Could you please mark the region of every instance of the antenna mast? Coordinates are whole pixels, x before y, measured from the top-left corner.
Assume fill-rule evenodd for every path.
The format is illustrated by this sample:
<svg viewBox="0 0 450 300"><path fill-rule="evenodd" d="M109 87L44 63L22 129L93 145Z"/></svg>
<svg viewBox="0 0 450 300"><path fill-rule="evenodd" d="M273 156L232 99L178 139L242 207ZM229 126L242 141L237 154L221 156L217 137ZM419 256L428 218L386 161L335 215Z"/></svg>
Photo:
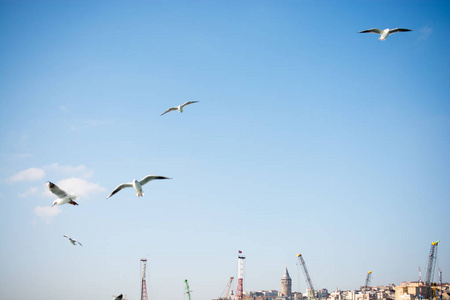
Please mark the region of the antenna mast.
<svg viewBox="0 0 450 300"><path fill-rule="evenodd" d="M243 278L244 266L244 262L245 256L242 255L242 251L239 251L238 260L238 280L236 293L234 299L235 300L242 300L243 298Z"/></svg>
<svg viewBox="0 0 450 300"><path fill-rule="evenodd" d="M142 263L141 288L141 300L148 300L148 297L146 285L146 267L147 259L142 259L140 260Z"/></svg>

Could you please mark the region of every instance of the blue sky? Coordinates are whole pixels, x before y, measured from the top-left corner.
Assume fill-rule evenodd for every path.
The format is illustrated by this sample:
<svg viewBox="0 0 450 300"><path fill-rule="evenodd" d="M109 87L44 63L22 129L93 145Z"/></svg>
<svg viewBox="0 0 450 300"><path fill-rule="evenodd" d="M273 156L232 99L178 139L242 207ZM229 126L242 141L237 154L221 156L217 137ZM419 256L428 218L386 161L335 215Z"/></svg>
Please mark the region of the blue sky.
<svg viewBox="0 0 450 300"><path fill-rule="evenodd" d="M440 239L437 264L449 282L450 141L449 62L450 3L443 1L214 1L0 1L0 170L1 298L28 299L108 299L122 292L130 299L140 299L140 258L148 258L148 285L150 299L183 299L183 280L188 279L195 299L211 299L221 295L230 276L237 276L237 250L242 250L246 256L244 290L280 289L280 280L287 265L293 280L293 290L306 291L305 281L296 266L297 253L302 253L316 288L356 289L363 284L368 270L373 271L372 285L380 285L418 279L418 267L425 269L431 242ZM145 196L137 199L132 190L124 190L107 200L106 196L119 184L153 174L174 178L144 185ZM77 206L50 207L55 197L45 188L46 180L80 196ZM414 29L379 41L377 35L356 33L373 27ZM201 101L187 107L183 113L173 112L159 117L167 108L191 100ZM73 247L62 235L66 234L81 241L83 247Z"/></svg>

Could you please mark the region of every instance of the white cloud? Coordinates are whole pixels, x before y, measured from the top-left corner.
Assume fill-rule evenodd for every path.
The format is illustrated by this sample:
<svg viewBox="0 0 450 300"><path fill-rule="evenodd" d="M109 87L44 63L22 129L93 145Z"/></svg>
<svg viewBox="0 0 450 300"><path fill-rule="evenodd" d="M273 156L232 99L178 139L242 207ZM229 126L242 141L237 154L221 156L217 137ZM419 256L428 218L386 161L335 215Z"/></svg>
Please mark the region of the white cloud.
<svg viewBox="0 0 450 300"><path fill-rule="evenodd" d="M68 176L85 178L86 179L92 177L93 172L83 165L74 166L68 165L59 165L58 163L54 163L40 168L31 168L21 171L14 175L9 178L9 182L34 181L42 180L45 176L60 177L64 177Z"/></svg>
<svg viewBox="0 0 450 300"><path fill-rule="evenodd" d="M50 223L53 217L61 213L61 210L57 207L45 206L47 207L37 206L36 206L34 210L34 214L41 219L47 223Z"/></svg>
<svg viewBox="0 0 450 300"><path fill-rule="evenodd" d="M77 178L72 177L72 178L62 180L57 183L57 185L68 193L73 193L81 198L85 197L87 198L93 195L106 192L105 188L98 184L89 182L85 179Z"/></svg>
<svg viewBox="0 0 450 300"><path fill-rule="evenodd" d="M39 168L30 168L25 170L24 170L14 175L8 179L12 182L29 181L34 181L42 179L45 175L45 171L43 169Z"/></svg>
<svg viewBox="0 0 450 300"><path fill-rule="evenodd" d="M93 171L88 169L85 165L72 166L70 165L61 165L57 163L54 163L40 168L32 168L21 171L8 179L9 182L34 181L40 180L43 184L39 187L28 186L23 183L18 191L19 197L23 198L39 194L39 196L47 198L55 197L52 193L48 191L46 184L42 182L45 175L47 182L47 180L52 182L68 193L73 193L82 198L87 198L100 193L105 193L106 189L99 184L87 181L92 177ZM55 181L60 178L66 178L61 180Z"/></svg>

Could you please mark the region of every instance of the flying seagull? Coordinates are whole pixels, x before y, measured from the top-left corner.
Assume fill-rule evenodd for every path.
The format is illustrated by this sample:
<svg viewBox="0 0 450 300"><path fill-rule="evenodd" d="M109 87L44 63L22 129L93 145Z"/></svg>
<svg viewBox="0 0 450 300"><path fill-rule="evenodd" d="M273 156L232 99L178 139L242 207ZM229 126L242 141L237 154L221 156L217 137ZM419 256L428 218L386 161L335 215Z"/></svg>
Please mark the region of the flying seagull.
<svg viewBox="0 0 450 300"><path fill-rule="evenodd" d="M380 40L384 40L386 39L388 35L398 32L406 32L411 31L413 30L403 28L399 28L391 29L388 28L384 30L376 29L378 28L374 28L372 29L364 30L357 33L374 33L379 34L381 35L379 39Z"/></svg>
<svg viewBox="0 0 450 300"><path fill-rule="evenodd" d="M142 186L149 182L150 181L158 179L170 179L172 178L161 176L149 175L145 177L140 181L134 179L132 183L123 183L116 187L114 190L107 198L109 198L124 188L128 188L132 187L136 190L136 195L139 197L144 195L142 188Z"/></svg>
<svg viewBox="0 0 450 300"><path fill-rule="evenodd" d="M72 199L78 199L78 196L74 194L68 194L53 183L51 182L47 182L47 186L50 191L58 197L53 203L52 207L55 205L62 205L68 203L74 205L79 205Z"/></svg>
<svg viewBox="0 0 450 300"><path fill-rule="evenodd" d="M200 101L189 101L181 105L175 106L177 107L172 107L168 109L163 113L162 112L161 116L171 111L177 110L181 113L183 112L183 108L188 105L191 104L199 102Z"/></svg>
<svg viewBox="0 0 450 300"><path fill-rule="evenodd" d="M70 237L66 235L63 236L67 238L68 238L69 242L70 242L74 245L76 245L77 242L81 247L83 245L78 241L74 239L73 239Z"/></svg>

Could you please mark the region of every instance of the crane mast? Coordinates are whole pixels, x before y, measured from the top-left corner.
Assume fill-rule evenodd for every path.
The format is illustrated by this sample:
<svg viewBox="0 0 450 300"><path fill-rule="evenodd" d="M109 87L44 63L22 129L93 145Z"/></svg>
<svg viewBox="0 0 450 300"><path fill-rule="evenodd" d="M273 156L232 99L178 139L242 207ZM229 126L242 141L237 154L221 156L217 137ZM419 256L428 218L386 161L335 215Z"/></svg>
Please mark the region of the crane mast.
<svg viewBox="0 0 450 300"><path fill-rule="evenodd" d="M308 299L315 299L314 292L314 288L310 277L304 260L301 254L298 254L297 256L299 260L301 266L306 279L308 290L307 289Z"/></svg>
<svg viewBox="0 0 450 300"><path fill-rule="evenodd" d="M428 262L426 274L426 279L425 283L428 285L430 285L432 283L434 275L435 265L437 254L437 249L439 241L440 240L437 241L432 243L429 256L428 258Z"/></svg>
<svg viewBox="0 0 450 300"><path fill-rule="evenodd" d="M188 280L186 279L184 280L185 284L185 294L187 295L187 299L190 300L191 300L191 292L192 292L189 287Z"/></svg>

